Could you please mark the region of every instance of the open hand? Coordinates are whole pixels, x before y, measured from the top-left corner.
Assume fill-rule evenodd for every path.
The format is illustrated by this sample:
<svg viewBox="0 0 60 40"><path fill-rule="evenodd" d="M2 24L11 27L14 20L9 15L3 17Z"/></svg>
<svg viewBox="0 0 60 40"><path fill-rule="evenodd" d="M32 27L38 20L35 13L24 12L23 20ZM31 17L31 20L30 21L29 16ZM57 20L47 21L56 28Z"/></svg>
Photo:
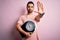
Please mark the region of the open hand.
<svg viewBox="0 0 60 40"><path fill-rule="evenodd" d="M44 11L43 4L41 2L37 1L38 12L40 13L44 13Z"/></svg>
<svg viewBox="0 0 60 40"><path fill-rule="evenodd" d="M27 38L31 37L31 33L27 32L26 34L26 38Z"/></svg>

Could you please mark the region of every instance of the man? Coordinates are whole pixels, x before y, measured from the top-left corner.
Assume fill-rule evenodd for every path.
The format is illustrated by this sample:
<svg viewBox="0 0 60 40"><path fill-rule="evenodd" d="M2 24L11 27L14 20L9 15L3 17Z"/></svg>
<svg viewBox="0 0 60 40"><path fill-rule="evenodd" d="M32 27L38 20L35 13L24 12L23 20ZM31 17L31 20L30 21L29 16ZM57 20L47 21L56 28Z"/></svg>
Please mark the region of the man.
<svg viewBox="0 0 60 40"><path fill-rule="evenodd" d="M24 39L23 37L22 40L39 40L37 32L37 30L35 30L34 34L33 32L31 36L30 32L25 32L21 27L25 22L31 20L29 21L34 21L37 25L39 21L40 23L40 17L41 19L44 14L43 4L38 1L37 2L38 12L34 11L34 3L31 1L30 0L27 4L27 14L21 16L19 20L20 21L18 21L16 26L20 33L24 34L24 36L25 34L27 38ZM36 14L35 15L35 13L36 13Z"/></svg>

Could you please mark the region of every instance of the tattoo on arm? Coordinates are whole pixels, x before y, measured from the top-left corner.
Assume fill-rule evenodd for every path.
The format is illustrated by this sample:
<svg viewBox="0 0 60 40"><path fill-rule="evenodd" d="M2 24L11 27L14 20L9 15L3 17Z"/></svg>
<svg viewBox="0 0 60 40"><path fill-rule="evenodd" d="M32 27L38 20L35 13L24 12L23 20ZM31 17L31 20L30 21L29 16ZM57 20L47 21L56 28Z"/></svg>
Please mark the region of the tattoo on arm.
<svg viewBox="0 0 60 40"><path fill-rule="evenodd" d="M41 13L43 14L39 13L39 17L42 18L45 13Z"/></svg>

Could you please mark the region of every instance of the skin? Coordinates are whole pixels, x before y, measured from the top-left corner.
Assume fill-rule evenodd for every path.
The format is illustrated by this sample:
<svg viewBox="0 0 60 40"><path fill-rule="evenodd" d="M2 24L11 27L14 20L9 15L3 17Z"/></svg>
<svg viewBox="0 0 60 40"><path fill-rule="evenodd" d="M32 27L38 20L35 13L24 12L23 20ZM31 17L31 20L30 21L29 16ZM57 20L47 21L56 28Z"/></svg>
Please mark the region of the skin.
<svg viewBox="0 0 60 40"><path fill-rule="evenodd" d="M31 33L30 32L26 32L21 28L21 24L16 23L18 24L16 25L17 29L22 33L25 34L27 38L31 36ZM28 3L27 10L28 15L32 15L34 9L34 5L30 3L29 5ZM37 14L41 13L44 13L43 6L43 4L38 1L37 0L37 5L38 9L37 7L39 13ZM40 19L39 15L35 17L35 21L38 22L40 21ZM35 10L35 12L36 12L36 11Z"/></svg>
<svg viewBox="0 0 60 40"><path fill-rule="evenodd" d="M34 9L34 5L30 3L30 5L29 3L27 7L28 15L31 14L32 14L32 13Z"/></svg>

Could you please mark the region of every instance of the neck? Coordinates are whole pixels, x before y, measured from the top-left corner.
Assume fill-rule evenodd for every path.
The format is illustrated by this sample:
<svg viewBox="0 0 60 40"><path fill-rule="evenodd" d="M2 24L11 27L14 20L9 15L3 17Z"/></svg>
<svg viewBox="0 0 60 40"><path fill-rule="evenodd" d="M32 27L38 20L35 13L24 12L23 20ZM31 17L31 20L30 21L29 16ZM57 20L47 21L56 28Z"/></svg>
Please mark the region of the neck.
<svg viewBox="0 0 60 40"><path fill-rule="evenodd" d="M33 12L32 13L28 13L28 15L32 14Z"/></svg>

